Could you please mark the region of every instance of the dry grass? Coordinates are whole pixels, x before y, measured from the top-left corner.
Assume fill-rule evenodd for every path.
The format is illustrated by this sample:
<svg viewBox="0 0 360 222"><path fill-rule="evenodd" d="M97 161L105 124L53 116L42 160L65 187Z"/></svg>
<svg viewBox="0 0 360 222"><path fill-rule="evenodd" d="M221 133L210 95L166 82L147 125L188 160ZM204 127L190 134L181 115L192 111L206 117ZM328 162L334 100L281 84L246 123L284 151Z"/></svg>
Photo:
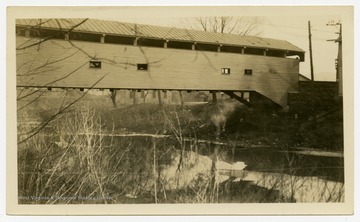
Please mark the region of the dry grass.
<svg viewBox="0 0 360 222"><path fill-rule="evenodd" d="M118 138L104 137L105 130L97 114L85 107L64 115L61 119L51 123L51 130L43 131L22 144L19 144L18 157L19 187L19 196L28 197L34 197L29 200L21 200L26 202L37 203L113 203L118 195L127 194L138 195L146 184L145 179L149 177L148 172L149 167L148 154L146 156L147 142L143 148L131 140L122 140Z"/></svg>

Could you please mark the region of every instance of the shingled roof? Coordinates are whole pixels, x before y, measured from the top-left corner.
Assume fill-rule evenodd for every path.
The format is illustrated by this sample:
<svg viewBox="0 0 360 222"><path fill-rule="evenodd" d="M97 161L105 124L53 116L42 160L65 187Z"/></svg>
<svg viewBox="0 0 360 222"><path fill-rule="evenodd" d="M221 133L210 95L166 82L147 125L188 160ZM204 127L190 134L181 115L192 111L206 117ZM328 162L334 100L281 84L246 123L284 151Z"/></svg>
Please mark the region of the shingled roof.
<svg viewBox="0 0 360 222"><path fill-rule="evenodd" d="M39 27L49 29L54 29L67 31L93 33L124 36L133 36L147 38L162 39L172 41L179 41L203 43L237 46L257 48L272 49L297 52L305 52L301 49L285 40L280 40L250 36L246 36L222 33L208 32L197 30L193 30L178 28L147 25L120 22L116 21L99 20L95 19L85 19L78 18L74 19L16 19L16 26L26 26Z"/></svg>

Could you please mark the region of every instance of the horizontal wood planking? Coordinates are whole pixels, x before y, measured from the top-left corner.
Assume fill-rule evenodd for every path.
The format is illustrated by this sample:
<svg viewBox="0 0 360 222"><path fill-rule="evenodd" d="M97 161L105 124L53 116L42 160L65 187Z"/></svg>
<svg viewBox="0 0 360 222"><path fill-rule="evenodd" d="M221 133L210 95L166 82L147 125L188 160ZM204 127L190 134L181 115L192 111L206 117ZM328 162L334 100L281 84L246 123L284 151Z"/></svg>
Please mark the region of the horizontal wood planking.
<svg viewBox="0 0 360 222"><path fill-rule="evenodd" d="M283 106L286 106L287 92L297 90L299 67L299 60L293 59L230 53L196 51L166 48L142 47L127 45L105 44L88 42L72 41L76 48L67 41L59 40L50 40L33 47L17 51L17 85L28 86L42 86L57 79L62 78L77 69L77 71L65 78L52 84L53 87L67 87L86 88L91 86L104 75L109 73L102 81L97 84L96 88L152 89L197 90L232 90L236 91L247 90L255 90ZM92 57L102 62L102 69L89 68L89 62ZM137 63L149 63L148 71L137 70ZM17 45L30 40L22 37L17 37ZM221 68L230 68L230 75L221 74ZM244 69L252 69L252 75L244 75Z"/></svg>

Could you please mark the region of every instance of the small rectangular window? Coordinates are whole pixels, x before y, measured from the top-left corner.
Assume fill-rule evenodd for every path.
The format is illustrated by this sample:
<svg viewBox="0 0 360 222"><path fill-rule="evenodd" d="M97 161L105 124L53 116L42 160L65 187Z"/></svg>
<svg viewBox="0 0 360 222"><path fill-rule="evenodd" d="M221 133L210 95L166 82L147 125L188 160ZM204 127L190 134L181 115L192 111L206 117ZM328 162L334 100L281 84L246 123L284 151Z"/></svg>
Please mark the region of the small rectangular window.
<svg viewBox="0 0 360 222"><path fill-rule="evenodd" d="M245 69L244 72L245 75L252 75L252 69Z"/></svg>
<svg viewBox="0 0 360 222"><path fill-rule="evenodd" d="M226 75L230 74L230 68L222 68L221 70L221 74L226 74Z"/></svg>
<svg viewBox="0 0 360 222"><path fill-rule="evenodd" d="M91 60L89 64L89 67L92 68L96 68L100 69L101 67L101 61L99 61Z"/></svg>
<svg viewBox="0 0 360 222"><path fill-rule="evenodd" d="M137 70L148 70L148 64L137 64Z"/></svg>

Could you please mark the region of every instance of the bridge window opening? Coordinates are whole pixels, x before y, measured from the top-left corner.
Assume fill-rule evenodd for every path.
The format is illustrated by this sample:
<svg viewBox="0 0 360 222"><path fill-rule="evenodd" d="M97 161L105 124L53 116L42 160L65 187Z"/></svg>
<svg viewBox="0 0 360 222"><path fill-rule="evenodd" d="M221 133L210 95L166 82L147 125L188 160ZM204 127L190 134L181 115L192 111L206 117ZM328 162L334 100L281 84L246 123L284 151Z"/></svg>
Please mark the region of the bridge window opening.
<svg viewBox="0 0 360 222"><path fill-rule="evenodd" d="M206 44L197 43L195 46L195 49L201 51L213 51L217 52L218 50L218 45Z"/></svg>
<svg viewBox="0 0 360 222"><path fill-rule="evenodd" d="M27 37L45 38L58 39L65 39L65 33L59 30L51 30L35 28L28 29L28 28L17 27L16 30L16 34L22 36L26 36L28 32L29 37L28 35Z"/></svg>
<svg viewBox="0 0 360 222"><path fill-rule="evenodd" d="M25 36L25 31L27 28L20 27L16 27L16 35L21 36Z"/></svg>
<svg viewBox="0 0 360 222"><path fill-rule="evenodd" d="M89 66L91 68L97 69L101 69L101 61L97 61L94 60L90 61Z"/></svg>
<svg viewBox="0 0 360 222"><path fill-rule="evenodd" d="M144 70L144 71L148 70L148 64L137 64L137 70Z"/></svg>
<svg viewBox="0 0 360 222"><path fill-rule="evenodd" d="M156 47L158 47L163 48L164 46L164 40L149 39L145 39L141 38L139 40L138 38L137 45L143 46Z"/></svg>
<svg viewBox="0 0 360 222"><path fill-rule="evenodd" d="M40 30L34 30L34 34L38 35L33 37L49 38L60 39L65 39L65 35L64 32L57 30L49 30L44 29Z"/></svg>
<svg viewBox="0 0 360 222"><path fill-rule="evenodd" d="M105 38L105 43L120 44L129 45L133 45L134 43L135 38L133 37L118 36L110 35L106 35Z"/></svg>
<svg viewBox="0 0 360 222"><path fill-rule="evenodd" d="M245 50L245 54L258 55L263 55L264 51L263 49L255 48L246 48Z"/></svg>
<svg viewBox="0 0 360 222"><path fill-rule="evenodd" d="M228 75L230 74L230 68L222 68L221 70L221 74Z"/></svg>
<svg viewBox="0 0 360 222"><path fill-rule="evenodd" d="M277 57L284 57L284 53L283 51L275 50L268 50L266 54L268 55L266 56Z"/></svg>
<svg viewBox="0 0 360 222"><path fill-rule="evenodd" d="M169 48L182 49L186 49L191 50L192 48L193 43L187 42L178 42L170 41L167 43L167 47Z"/></svg>
<svg viewBox="0 0 360 222"><path fill-rule="evenodd" d="M96 42L100 42L101 38L102 35L98 34L86 33L70 32L69 38L71 39L69 40L78 40L83 41Z"/></svg>
<svg viewBox="0 0 360 222"><path fill-rule="evenodd" d="M252 69L245 69L244 72L245 75L252 75Z"/></svg>
<svg viewBox="0 0 360 222"><path fill-rule="evenodd" d="M242 53L242 47L228 46L222 46L221 48L221 52L237 53Z"/></svg>

